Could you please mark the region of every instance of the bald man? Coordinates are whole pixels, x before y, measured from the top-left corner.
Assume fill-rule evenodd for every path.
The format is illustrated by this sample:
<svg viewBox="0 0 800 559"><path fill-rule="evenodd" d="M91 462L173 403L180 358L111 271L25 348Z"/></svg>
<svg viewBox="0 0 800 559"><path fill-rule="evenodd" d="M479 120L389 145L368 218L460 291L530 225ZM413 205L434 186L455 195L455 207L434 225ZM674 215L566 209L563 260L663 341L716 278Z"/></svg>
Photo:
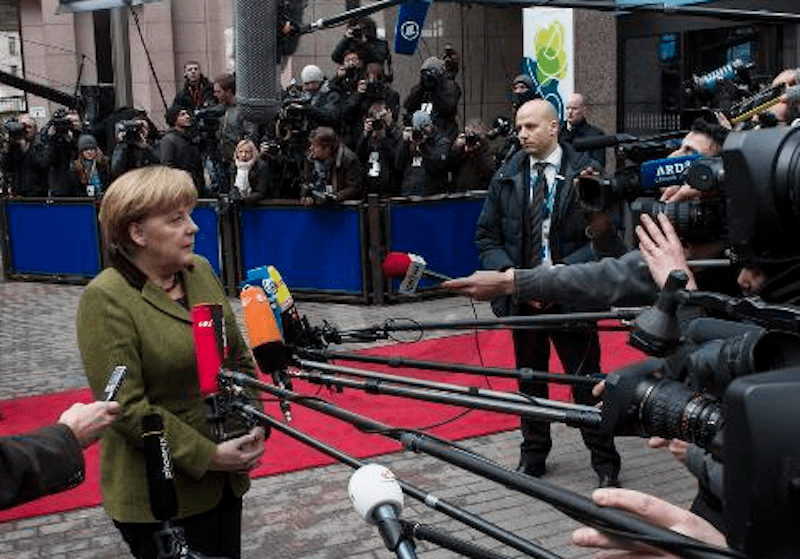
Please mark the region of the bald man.
<svg viewBox="0 0 800 559"><path fill-rule="evenodd" d="M521 148L492 178L478 222L475 240L484 269L504 271L510 268L529 268L590 261L609 254L600 253L590 241L589 217L581 208L573 181L583 168L597 165L586 153L575 152L568 144L558 144L559 121L555 108L547 100L535 99L522 104L516 114L516 127ZM555 347L566 373L592 375L600 373L600 348L596 327L587 331L531 330L513 330L516 365L540 371L548 370L551 340ZM518 471L537 477L544 475L546 458L552 446L549 424L524 417L521 423L523 438ZM597 474L600 486L617 486L620 460L611 437L587 430L581 433L591 453L592 466ZM527 315L570 311L562 305L544 306L534 301L521 301L511 295L492 300L493 311L499 316ZM519 391L538 397L547 397L547 386L521 378ZM592 405L595 401L589 389L574 388L575 402Z"/></svg>
<svg viewBox="0 0 800 559"><path fill-rule="evenodd" d="M583 95L579 93L573 93L570 97L566 106L566 120L562 128L559 139L563 143L569 143L570 145L577 139L605 135L602 130L589 124L586 119L588 109ZM603 167L605 167L605 148L588 151L589 155Z"/></svg>

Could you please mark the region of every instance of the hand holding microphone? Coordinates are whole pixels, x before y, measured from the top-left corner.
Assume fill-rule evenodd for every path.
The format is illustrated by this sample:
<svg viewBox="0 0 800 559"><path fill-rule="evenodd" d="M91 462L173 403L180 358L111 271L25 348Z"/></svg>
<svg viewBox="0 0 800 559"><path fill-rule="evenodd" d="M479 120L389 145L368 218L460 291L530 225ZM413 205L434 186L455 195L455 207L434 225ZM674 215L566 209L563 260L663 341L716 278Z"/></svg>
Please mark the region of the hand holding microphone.
<svg viewBox="0 0 800 559"><path fill-rule="evenodd" d="M513 294L516 288L515 283L514 269L510 268L503 272L484 270L477 271L466 277L453 279L442 283L442 287L464 296L481 301L491 300L499 297Z"/></svg>

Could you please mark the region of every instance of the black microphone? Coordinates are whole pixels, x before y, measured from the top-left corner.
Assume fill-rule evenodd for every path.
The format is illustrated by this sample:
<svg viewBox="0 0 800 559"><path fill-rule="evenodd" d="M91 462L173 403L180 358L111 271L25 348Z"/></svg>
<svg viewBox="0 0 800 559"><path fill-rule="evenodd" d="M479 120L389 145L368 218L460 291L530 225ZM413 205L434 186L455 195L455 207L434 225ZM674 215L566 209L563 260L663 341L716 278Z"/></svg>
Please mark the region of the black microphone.
<svg viewBox="0 0 800 559"><path fill-rule="evenodd" d="M638 137L625 133L620 134L595 136L575 139L572 143L572 147L577 151L590 151L603 148L614 147L621 143L626 143L638 141Z"/></svg>
<svg viewBox="0 0 800 559"><path fill-rule="evenodd" d="M274 119L280 106L278 95L278 75L276 53L278 47L277 34L278 0L236 0L236 74L237 102L244 119L257 124L265 124Z"/></svg>
<svg viewBox="0 0 800 559"><path fill-rule="evenodd" d="M178 511L178 503L174 480L174 471L169 447L164 435L162 418L159 414L155 413L142 417L142 440L144 449L146 470L151 508L152 513L156 519L163 522L168 521L175 517Z"/></svg>
<svg viewBox="0 0 800 559"><path fill-rule="evenodd" d="M399 521L399 515L403 507L403 492L393 473L386 467L376 464L368 464L358 469L351 477L348 486L348 494L355 509L368 523L377 525L387 549L396 553L399 559L417 559L413 543L406 539Z"/></svg>

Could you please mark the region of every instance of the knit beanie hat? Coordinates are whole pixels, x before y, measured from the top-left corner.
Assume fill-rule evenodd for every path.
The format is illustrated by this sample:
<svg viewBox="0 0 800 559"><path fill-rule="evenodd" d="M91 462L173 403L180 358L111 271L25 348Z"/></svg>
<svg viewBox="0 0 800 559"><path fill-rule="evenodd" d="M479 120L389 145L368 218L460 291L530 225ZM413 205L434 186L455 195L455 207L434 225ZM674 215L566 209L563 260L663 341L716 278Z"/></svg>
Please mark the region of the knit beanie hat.
<svg viewBox="0 0 800 559"><path fill-rule="evenodd" d="M426 127L432 124L432 120L430 114L427 112L422 110L418 110L413 113L412 118L412 125L413 129L417 130L421 130Z"/></svg>
<svg viewBox="0 0 800 559"><path fill-rule="evenodd" d="M533 83L532 79L529 75L525 74L521 74L516 76L513 82L514 85L520 83L526 85L528 89L533 89Z"/></svg>
<svg viewBox="0 0 800 559"><path fill-rule="evenodd" d="M92 135L88 134L84 134L79 137L77 145L78 151L82 151L88 149L97 148L98 144L96 138Z"/></svg>
<svg viewBox="0 0 800 559"><path fill-rule="evenodd" d="M431 70L436 72L440 74L444 74L445 70L445 62L439 58L434 56L426 59L423 63L421 67L421 71Z"/></svg>
<svg viewBox="0 0 800 559"><path fill-rule="evenodd" d="M322 82L324 79L324 75L322 71L318 66L314 65L307 65L302 69L301 74L301 80L303 84L311 82Z"/></svg>

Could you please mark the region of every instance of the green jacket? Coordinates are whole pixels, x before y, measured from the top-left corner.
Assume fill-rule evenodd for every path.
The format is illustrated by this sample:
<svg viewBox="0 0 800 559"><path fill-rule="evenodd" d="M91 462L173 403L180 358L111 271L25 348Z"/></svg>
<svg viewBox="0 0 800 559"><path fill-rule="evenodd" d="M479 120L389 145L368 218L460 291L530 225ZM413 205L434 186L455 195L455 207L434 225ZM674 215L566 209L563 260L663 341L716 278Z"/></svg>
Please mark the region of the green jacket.
<svg viewBox="0 0 800 559"><path fill-rule="evenodd" d="M111 518L121 522L155 522L150 506L144 456L141 440L143 416L158 412L163 418L165 436L171 450L179 508L178 519L212 510L219 503L227 478L237 496L243 495L249 487L249 476L208 470L216 445L206 420L197 381L195 354L190 313L127 261L116 267L107 268L91 281L80 301L77 322L78 342L89 383L95 395L101 393L113 368L118 365L127 365L129 372L117 395L121 408L119 419L103 434L101 457L101 485L104 507ZM190 308L199 303L219 303L223 305L230 358L225 365L253 375L253 360L238 328L232 309L219 281L206 259L195 255L194 265L182 273Z"/></svg>

